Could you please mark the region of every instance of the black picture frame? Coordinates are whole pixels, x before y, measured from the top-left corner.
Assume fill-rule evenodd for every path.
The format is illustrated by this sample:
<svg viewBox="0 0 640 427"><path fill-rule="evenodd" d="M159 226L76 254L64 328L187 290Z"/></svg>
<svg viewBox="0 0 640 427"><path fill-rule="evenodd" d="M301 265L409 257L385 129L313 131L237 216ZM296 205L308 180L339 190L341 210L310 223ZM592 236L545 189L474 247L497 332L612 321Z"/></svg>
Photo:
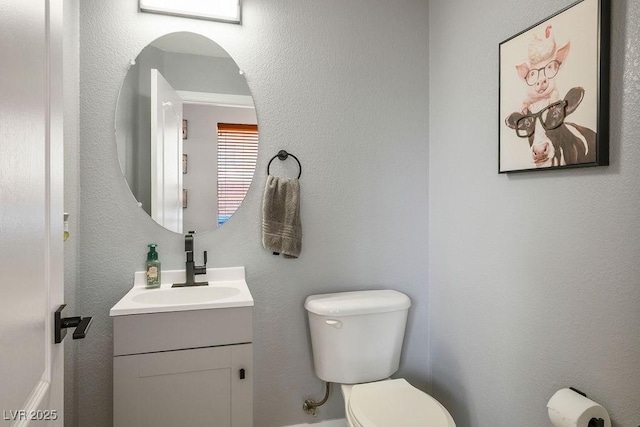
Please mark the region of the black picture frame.
<svg viewBox="0 0 640 427"><path fill-rule="evenodd" d="M594 166L606 166L609 162L610 0L580 0L504 41L499 44L499 146L498 173L550 170Z"/></svg>

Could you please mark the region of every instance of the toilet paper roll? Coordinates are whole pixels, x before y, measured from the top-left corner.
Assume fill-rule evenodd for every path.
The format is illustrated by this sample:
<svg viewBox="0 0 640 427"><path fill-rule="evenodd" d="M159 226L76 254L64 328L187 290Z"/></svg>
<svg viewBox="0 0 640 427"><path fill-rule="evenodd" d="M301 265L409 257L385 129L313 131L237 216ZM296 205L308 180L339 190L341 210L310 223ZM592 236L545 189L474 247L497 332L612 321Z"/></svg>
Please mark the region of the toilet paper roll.
<svg viewBox="0 0 640 427"><path fill-rule="evenodd" d="M576 392L570 389L566 388L557 391L548 402L547 406L550 419L554 427L594 427L601 424L590 424L592 419L600 419L604 420L604 427L611 427L611 421L606 409L599 404Z"/></svg>

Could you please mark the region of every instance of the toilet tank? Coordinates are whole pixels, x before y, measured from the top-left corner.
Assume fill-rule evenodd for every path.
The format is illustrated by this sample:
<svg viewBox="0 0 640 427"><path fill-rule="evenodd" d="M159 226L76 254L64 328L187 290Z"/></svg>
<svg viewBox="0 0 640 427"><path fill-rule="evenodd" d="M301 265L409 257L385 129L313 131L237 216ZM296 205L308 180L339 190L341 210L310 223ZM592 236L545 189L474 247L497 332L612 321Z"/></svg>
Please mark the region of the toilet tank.
<svg viewBox="0 0 640 427"><path fill-rule="evenodd" d="M398 370L408 311L412 303L407 295L393 290L372 290L366 291L345 292L308 296L304 304L308 314L311 339L316 376L325 381L346 384L351 384L374 381L386 378Z"/></svg>

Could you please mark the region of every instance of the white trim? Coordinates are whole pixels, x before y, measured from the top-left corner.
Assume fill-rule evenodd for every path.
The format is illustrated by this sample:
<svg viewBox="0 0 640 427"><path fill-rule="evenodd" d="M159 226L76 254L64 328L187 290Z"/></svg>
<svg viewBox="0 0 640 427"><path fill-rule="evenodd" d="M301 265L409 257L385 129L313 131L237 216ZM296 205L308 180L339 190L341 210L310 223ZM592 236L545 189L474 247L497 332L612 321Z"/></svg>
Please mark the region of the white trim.
<svg viewBox="0 0 640 427"><path fill-rule="evenodd" d="M43 377L36 385L22 407L24 413L28 415L37 411L44 400L47 396L50 386L50 382L45 380L44 377L48 374L43 371ZM30 421L30 417L20 417L10 426L15 427L25 427L29 425Z"/></svg>
<svg viewBox="0 0 640 427"><path fill-rule="evenodd" d="M45 0L45 32L46 78L45 109L45 192L44 196L45 202L44 211L45 209L44 262L45 275L44 280L46 293L44 305L45 325L44 343L45 353L45 368L42 379L33 391L31 396L41 388L43 382L47 382L46 391L52 377L52 351L51 347L53 330L50 308L52 304L52 286L51 267L52 261L51 257L52 221L52 173L51 169L52 155L51 149L52 129L52 57L53 53L51 27L51 1Z"/></svg>
<svg viewBox="0 0 640 427"><path fill-rule="evenodd" d="M216 93L212 93L189 91L177 90L178 95L182 98L184 103L189 104L205 104L230 107L247 108L255 108L252 96L248 95L240 95Z"/></svg>
<svg viewBox="0 0 640 427"><path fill-rule="evenodd" d="M307 424L298 424L284 427L349 427L345 419L335 419L333 420L328 420L317 423Z"/></svg>

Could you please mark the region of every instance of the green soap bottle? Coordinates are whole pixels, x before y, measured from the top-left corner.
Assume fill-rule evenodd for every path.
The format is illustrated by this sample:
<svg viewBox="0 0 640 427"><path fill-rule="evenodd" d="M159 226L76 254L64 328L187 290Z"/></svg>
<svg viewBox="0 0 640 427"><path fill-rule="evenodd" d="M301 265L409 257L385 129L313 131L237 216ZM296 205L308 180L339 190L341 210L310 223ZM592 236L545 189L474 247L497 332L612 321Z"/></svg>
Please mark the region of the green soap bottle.
<svg viewBox="0 0 640 427"><path fill-rule="evenodd" d="M158 254L156 251L157 244L152 243L148 244L149 250L147 254L146 269L146 288L156 288L160 287L161 283L161 264L158 260Z"/></svg>

